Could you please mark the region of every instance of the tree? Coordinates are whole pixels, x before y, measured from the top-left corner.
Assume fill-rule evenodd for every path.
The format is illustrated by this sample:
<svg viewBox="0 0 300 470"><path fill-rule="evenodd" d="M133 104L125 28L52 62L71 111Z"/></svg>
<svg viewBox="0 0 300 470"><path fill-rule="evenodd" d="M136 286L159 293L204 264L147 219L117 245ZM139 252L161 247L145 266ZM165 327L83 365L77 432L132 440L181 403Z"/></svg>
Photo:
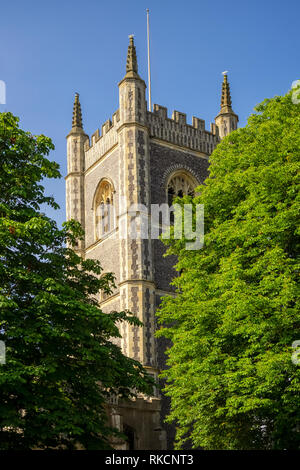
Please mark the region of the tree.
<svg viewBox="0 0 300 470"><path fill-rule="evenodd" d="M285 96L266 100L258 106L245 127L233 132L220 143L211 156L209 178L198 189L198 195L192 201L193 205L204 204L205 216L205 234L203 250L187 252L184 239L169 241L168 253L178 255L177 269L182 274L173 281L177 289L177 298L166 297L159 313L160 328L158 335L171 339L167 362L169 368L162 373L167 381L165 392L171 399L171 412L167 420L177 422L177 445L179 449L188 438L193 446L208 449L295 449L300 447L299 425L300 421L300 366L291 361L293 341L300 339L299 291L299 209L300 105L293 104L290 93ZM186 197L179 203L189 202L192 198Z"/></svg>
<svg viewBox="0 0 300 470"><path fill-rule="evenodd" d="M50 139L42 135L35 137L19 128L18 119L9 113L1 113L0 118L0 188L0 339L6 344L6 364L0 364L0 450L11 449L56 448L73 449L79 446L89 449L109 448L109 439L117 433L107 425L106 404L109 396L114 393L124 399L134 396L136 392L149 393L153 382L139 363L123 355L120 349L112 340L120 336L117 324L123 321L136 325L141 324L127 312L104 314L99 307L97 296L100 290L110 293L114 282L113 274L100 275L102 270L99 262L80 258L72 249L77 239L83 235L80 225L74 221L65 223L63 229L58 229L55 222L39 211L42 204L58 207L53 198L45 196L43 187L40 183L43 177L56 178L60 176L57 164L48 160L46 156L54 147Z"/></svg>

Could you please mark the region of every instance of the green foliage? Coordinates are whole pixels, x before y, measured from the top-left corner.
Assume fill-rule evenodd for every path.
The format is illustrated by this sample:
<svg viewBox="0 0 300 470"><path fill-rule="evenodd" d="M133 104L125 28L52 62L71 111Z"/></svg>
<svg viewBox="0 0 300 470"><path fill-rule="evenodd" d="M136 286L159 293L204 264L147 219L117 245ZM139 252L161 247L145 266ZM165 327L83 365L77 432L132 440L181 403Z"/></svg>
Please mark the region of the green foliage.
<svg viewBox="0 0 300 470"><path fill-rule="evenodd" d="M54 178L60 177L58 165L45 157L54 146L50 139L44 136L35 137L21 130L18 125L18 119L9 113L1 113L0 120L0 338L6 345L6 364L0 365L0 449L38 449L59 448L72 449L80 446L89 449L109 448L108 439L116 432L107 426L105 405L111 392L125 398L132 397L137 392L149 392L153 383L139 363L123 355L120 348L111 340L120 336L117 324L124 321L137 325L141 325L136 318L125 312L105 314L101 311L96 299L100 290L110 293L115 280L111 274L100 277L102 269L98 261L81 259L71 248L82 234L81 226L75 221L65 223L62 230L58 229L56 223L39 211L41 203L58 207L53 198L44 196L44 189L40 182L43 177Z"/></svg>
<svg viewBox="0 0 300 470"><path fill-rule="evenodd" d="M185 251L185 240L170 240L168 253L178 255L177 268L182 274L173 281L178 293L177 298L165 298L158 317L162 327L157 335L171 339L173 344L168 351L168 368L163 375L167 378L166 392L171 398L171 411L168 420L177 422L177 445L179 449L188 437L194 446L208 449L300 449L300 425L300 365L292 364L292 342L300 339L299 292L299 183L300 153L300 105L293 105L290 94L264 101L249 119L247 126L232 133L221 142L211 156L210 175L193 200L193 204L202 203L205 208L205 237L203 250L197 251Z"/></svg>

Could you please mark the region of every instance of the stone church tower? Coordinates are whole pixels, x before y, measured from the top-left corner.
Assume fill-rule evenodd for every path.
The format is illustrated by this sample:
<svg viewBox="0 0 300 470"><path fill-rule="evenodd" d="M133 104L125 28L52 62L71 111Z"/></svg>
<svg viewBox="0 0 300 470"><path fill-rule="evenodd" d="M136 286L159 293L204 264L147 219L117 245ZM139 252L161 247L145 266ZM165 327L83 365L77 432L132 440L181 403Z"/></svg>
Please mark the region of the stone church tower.
<svg viewBox="0 0 300 470"><path fill-rule="evenodd" d="M222 91L221 110L210 130L205 130L205 121L193 116L192 125L186 123L186 114L175 110L170 119L166 108L156 104L151 112L147 111L147 103L145 97L146 84L138 73L137 59L133 37L130 37L125 75L119 84L119 109L103 125L100 134L99 129L89 138L83 129L79 95L75 94L72 128L67 138L68 173L66 177L66 203L67 219L77 219L85 230L85 240L78 242L77 250L84 257L100 260L104 273L111 272L116 276L116 290L109 296L100 297L102 311L121 311L127 309L132 312L142 321L144 326L139 328L121 324L120 346L125 354L141 362L156 379L164 363L164 344L155 338L156 322L155 312L163 295L175 295L169 283L176 273L173 267L175 260L171 257L163 258L164 246L159 240L152 240L144 234L135 237L127 236L134 216L129 213L127 208L141 204L140 215L148 220L147 210L143 212L143 207L170 202L175 195L193 194L194 188L205 180L208 174L208 158L222 137L237 127L238 116L232 111L229 85L225 74ZM128 436L128 442L115 442L115 449L172 449L173 429L163 423L163 418L167 414L168 402L156 389L151 397L140 397L129 403L121 403L116 400L110 404L110 421Z"/></svg>

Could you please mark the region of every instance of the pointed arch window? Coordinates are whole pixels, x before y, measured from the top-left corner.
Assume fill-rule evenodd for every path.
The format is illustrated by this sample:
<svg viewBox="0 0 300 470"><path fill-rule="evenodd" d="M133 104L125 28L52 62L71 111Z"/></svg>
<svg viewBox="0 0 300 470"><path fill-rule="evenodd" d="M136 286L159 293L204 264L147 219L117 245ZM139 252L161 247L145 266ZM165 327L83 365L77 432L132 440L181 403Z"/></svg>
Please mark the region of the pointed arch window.
<svg viewBox="0 0 300 470"><path fill-rule="evenodd" d="M112 183L106 179L103 179L100 183L97 189L96 194L94 200L95 224L95 237L97 241L110 232L115 228L115 222L114 199L114 189Z"/></svg>
<svg viewBox="0 0 300 470"><path fill-rule="evenodd" d="M170 178L167 185L167 194L168 204L172 206L172 202L175 197L182 197L186 195L194 196L194 190L197 185L197 180L186 172L181 171L173 174Z"/></svg>

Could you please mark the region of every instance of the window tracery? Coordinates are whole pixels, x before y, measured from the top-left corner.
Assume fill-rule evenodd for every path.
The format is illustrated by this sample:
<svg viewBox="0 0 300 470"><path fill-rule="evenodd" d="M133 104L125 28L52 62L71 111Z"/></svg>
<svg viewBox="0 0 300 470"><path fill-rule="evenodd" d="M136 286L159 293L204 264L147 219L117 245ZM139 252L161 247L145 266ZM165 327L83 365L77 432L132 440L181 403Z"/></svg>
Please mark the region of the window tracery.
<svg viewBox="0 0 300 470"><path fill-rule="evenodd" d="M100 184L97 190L94 202L95 218L95 230L96 240L100 239L114 228L114 190L112 185L109 181L105 179Z"/></svg>

